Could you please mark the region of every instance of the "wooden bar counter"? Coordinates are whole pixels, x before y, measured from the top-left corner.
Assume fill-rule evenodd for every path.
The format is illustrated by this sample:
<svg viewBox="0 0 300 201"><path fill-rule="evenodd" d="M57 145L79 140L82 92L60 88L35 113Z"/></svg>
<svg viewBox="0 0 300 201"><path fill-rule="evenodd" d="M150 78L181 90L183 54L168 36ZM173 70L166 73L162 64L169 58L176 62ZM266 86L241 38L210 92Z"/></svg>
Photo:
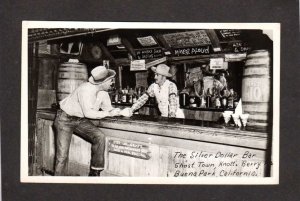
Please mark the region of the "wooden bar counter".
<svg viewBox="0 0 300 201"><path fill-rule="evenodd" d="M127 176L142 177L146 176L161 177L175 177L179 176L200 177L204 176L213 177L222 177L226 176L239 177L265 177L270 170L270 165L266 162L268 139L267 133L252 130L241 130L225 127L219 124L203 121L176 119L171 119L139 115L135 115L129 118L123 117L106 118L99 120L93 120L93 122L102 132L106 134L105 169L101 176ZM52 126L56 111L54 110L37 110L37 125L35 151L34 175L52 174L54 169L55 143L55 137ZM68 166L68 171L69 175L81 175L83 176L88 174L91 155L90 143L73 134L70 150Z"/></svg>

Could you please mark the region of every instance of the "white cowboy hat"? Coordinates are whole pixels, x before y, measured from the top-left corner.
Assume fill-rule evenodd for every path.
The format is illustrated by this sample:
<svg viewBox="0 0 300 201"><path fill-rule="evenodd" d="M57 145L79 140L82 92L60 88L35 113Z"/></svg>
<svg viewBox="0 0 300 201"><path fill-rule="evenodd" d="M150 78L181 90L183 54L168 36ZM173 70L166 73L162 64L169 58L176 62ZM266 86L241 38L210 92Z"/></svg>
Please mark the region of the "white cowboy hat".
<svg viewBox="0 0 300 201"><path fill-rule="evenodd" d="M168 77L169 77L173 76L169 73L170 67L164 64L160 64L156 67L151 67L152 71L153 71L158 74Z"/></svg>
<svg viewBox="0 0 300 201"><path fill-rule="evenodd" d="M102 66L97 66L91 71L91 75L88 81L93 84L97 85L102 83L112 78L116 75L116 72L113 70L107 69L106 67Z"/></svg>

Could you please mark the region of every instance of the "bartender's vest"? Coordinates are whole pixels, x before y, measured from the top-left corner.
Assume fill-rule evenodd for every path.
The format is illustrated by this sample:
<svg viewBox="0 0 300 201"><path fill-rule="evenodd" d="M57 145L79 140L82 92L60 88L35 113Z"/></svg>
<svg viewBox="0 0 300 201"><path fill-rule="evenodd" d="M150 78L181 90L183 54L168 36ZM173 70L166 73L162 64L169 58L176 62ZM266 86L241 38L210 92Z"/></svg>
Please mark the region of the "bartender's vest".
<svg viewBox="0 0 300 201"><path fill-rule="evenodd" d="M157 84L154 85L154 94L158 103L158 107L161 113L161 116L166 117L168 117L169 107L169 96L170 92L169 91L169 87L171 83L169 80L166 80L164 84L161 87ZM184 114L182 110L179 107L179 98L176 93L177 109L176 114L176 118L184 118Z"/></svg>

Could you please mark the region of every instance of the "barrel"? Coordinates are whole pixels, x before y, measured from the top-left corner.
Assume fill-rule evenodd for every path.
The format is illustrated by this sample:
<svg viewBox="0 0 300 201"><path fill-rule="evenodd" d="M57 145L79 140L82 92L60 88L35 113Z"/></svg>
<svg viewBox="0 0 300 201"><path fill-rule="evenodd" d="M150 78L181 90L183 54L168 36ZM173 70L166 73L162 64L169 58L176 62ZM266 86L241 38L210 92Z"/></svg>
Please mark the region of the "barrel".
<svg viewBox="0 0 300 201"><path fill-rule="evenodd" d="M66 62L61 64L60 64L58 72L57 96L57 100L60 101L66 97L71 93L81 84L87 81L88 77L88 74L86 65L82 63L76 62Z"/></svg>
<svg viewBox="0 0 300 201"><path fill-rule="evenodd" d="M270 58L268 50L255 50L247 56L243 73L242 86L242 97L243 109L244 113L249 113L249 116L247 125L253 127L263 129L267 129L270 113L270 92L271 88L270 71Z"/></svg>

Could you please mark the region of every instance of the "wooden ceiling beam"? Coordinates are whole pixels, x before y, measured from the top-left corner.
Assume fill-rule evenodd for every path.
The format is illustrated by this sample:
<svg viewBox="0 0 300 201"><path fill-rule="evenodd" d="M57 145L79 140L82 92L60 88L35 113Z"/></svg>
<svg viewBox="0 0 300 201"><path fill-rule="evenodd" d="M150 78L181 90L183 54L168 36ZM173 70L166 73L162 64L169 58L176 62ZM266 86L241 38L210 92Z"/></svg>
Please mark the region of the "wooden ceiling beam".
<svg viewBox="0 0 300 201"><path fill-rule="evenodd" d="M164 49L169 50L171 49L170 45L165 41L162 35L163 34L156 34L155 37L158 43L159 42L161 44Z"/></svg>
<svg viewBox="0 0 300 201"><path fill-rule="evenodd" d="M115 62L116 64L115 59L104 44L101 42L98 43L104 54L108 57L111 62L115 64Z"/></svg>
<svg viewBox="0 0 300 201"><path fill-rule="evenodd" d="M209 30L205 30L207 34L211 41L214 52L220 52L221 50L220 41L217 35L213 29L207 29Z"/></svg>
<svg viewBox="0 0 300 201"><path fill-rule="evenodd" d="M126 38L122 37L121 40L122 43L130 54L131 54L134 59L136 59L136 54L134 49L130 42Z"/></svg>

